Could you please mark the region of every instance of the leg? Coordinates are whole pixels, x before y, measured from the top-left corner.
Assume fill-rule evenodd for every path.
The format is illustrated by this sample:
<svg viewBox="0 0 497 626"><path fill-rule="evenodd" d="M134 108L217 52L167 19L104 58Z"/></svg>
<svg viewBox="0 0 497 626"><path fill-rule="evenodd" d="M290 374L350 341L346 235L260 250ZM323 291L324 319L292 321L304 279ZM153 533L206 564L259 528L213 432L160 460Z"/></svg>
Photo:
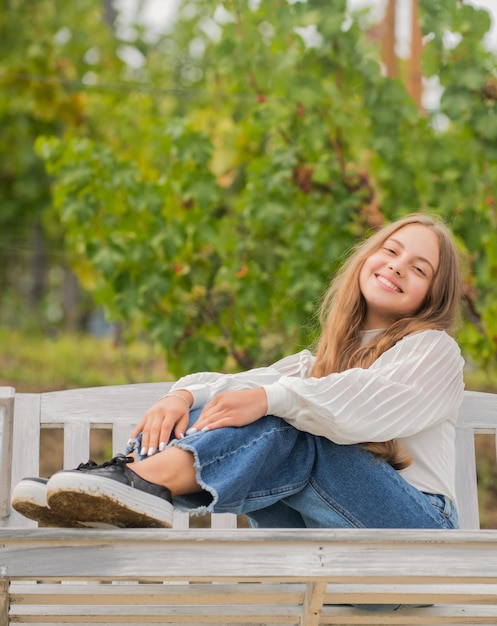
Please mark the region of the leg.
<svg viewBox="0 0 497 626"><path fill-rule="evenodd" d="M203 490L196 480L196 474L194 466L194 457L192 453L175 446L171 446L161 453L152 456L143 461L132 466L133 471L147 481L162 485L168 488L172 496L196 493Z"/></svg>
<svg viewBox="0 0 497 626"><path fill-rule="evenodd" d="M388 464L378 459L359 445L341 446L321 437L316 437L316 461L309 481L303 490L286 498L283 502L299 511L308 527L354 527L377 528L451 528L457 526L457 517L453 505L442 497L424 494L405 481L403 477Z"/></svg>
<svg viewBox="0 0 497 626"><path fill-rule="evenodd" d="M457 528L457 514L452 504L441 496L423 494L408 483L388 464L378 459L358 445L340 446L323 438L316 437L316 462L309 482L301 491L288 497L282 502L299 512L307 527L331 527L352 528L356 527L379 528ZM354 605L368 611L391 611L425 605L365 605Z"/></svg>
<svg viewBox="0 0 497 626"><path fill-rule="evenodd" d="M183 494L174 498L174 504L193 512L229 512L241 514L268 507L284 497L302 489L307 482L314 463L315 449L313 436L295 429L279 418L267 416L242 428L225 428L191 435L182 440L174 440L170 445L193 454L197 483L203 488L201 493Z"/></svg>
<svg viewBox="0 0 497 626"><path fill-rule="evenodd" d="M76 515L79 521L109 523L120 526L167 526L171 524L173 496L175 505L194 513L215 512L247 513L253 510L269 507L277 501L302 489L308 481L314 462L315 449L314 437L295 429L277 417L267 416L242 428L226 428L192 434L181 440L172 440L164 451L133 464L132 459L121 455L99 466L85 464L76 469L57 473L49 481L47 487L47 499L49 506L60 513ZM141 445L137 439L135 446Z"/></svg>
<svg viewBox="0 0 497 626"><path fill-rule="evenodd" d="M127 450L128 455L132 451L141 462L132 468L140 476L152 482L159 482L168 487L175 498L174 504L187 510L240 513L255 512L248 517L253 525L294 528L305 528L304 523L299 513L284 505L279 508L271 505L283 496L302 488L309 476L314 458L314 437L295 429L276 417L269 416L242 428L225 428L215 431L191 435L182 440L173 440L165 451L150 457L140 455L141 441L140 435ZM191 412L189 426L197 420L200 410ZM180 459L186 462L179 465Z"/></svg>
<svg viewBox="0 0 497 626"><path fill-rule="evenodd" d="M246 514L252 528L306 528L306 524L300 512L286 504L284 500L281 500L265 508L252 511Z"/></svg>

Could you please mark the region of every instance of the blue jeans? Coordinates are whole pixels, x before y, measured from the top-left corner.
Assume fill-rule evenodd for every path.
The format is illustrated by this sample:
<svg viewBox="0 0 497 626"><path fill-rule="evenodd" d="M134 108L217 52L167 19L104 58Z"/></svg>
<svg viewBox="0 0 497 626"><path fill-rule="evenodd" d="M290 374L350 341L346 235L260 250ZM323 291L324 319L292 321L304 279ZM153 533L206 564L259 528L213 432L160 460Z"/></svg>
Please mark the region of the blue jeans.
<svg viewBox="0 0 497 626"><path fill-rule="evenodd" d="M325 438L299 431L278 417L268 416L241 428L226 428L189 435L181 440L174 440L168 443L193 453L197 480L203 492L174 498L174 505L194 513L227 512L246 515L253 527L372 528L456 528L458 524L456 508L449 499L441 495L423 493L405 481L398 472L359 445L338 445ZM194 424L200 413L199 408L190 413L190 425ZM141 443L138 437L136 442L126 452L140 451Z"/></svg>

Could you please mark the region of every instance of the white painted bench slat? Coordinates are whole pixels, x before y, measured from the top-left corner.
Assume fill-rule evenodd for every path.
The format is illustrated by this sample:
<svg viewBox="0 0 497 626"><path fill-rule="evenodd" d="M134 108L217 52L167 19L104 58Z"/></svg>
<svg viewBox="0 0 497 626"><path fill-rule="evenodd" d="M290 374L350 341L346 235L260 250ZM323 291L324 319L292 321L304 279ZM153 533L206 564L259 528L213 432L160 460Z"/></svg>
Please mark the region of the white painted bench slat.
<svg viewBox="0 0 497 626"><path fill-rule="evenodd" d="M462 530L453 531L340 529L236 529L237 517L225 514L211 516L211 528L189 529L189 515L176 511L173 529L78 530L39 528L10 509L10 487L24 476L39 474L40 432L44 427L64 429L64 467L73 467L90 457L90 433L95 427L112 429L113 452L122 451L133 424L154 401L168 390L168 384L155 383L35 394L15 394L13 388L0 388L0 626L15 624L188 624L249 625L290 624L306 626L337 624L497 624L497 530L479 530L474 443L475 433L497 433L497 395L466 391L457 426L457 488ZM382 604L428 604L433 606L373 612L347 605Z"/></svg>
<svg viewBox="0 0 497 626"><path fill-rule="evenodd" d="M249 602L253 604L286 603L302 604L307 583L246 583L242 585L230 582L210 583L199 583L179 587L162 583L134 583L130 585L107 583L93 583L77 581L66 581L63 585L59 583L32 584L25 581L11 583L10 592L12 604L70 604L77 600L77 604L122 604L126 601L132 604L202 605L219 604L243 604ZM439 584L435 587L429 584L417 583L412 584L342 583L324 584L324 604L345 604L374 603L379 595L385 603L409 603L463 604L477 599L479 604L496 604L497 584L488 583L462 584Z"/></svg>

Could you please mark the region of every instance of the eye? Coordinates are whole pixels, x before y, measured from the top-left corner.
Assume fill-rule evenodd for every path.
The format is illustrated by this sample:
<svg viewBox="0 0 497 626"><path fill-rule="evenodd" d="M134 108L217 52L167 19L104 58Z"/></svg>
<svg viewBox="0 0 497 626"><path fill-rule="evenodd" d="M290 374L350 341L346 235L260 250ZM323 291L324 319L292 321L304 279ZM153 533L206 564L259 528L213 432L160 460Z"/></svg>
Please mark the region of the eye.
<svg viewBox="0 0 497 626"><path fill-rule="evenodd" d="M418 266L414 266L414 270L419 274L425 276L426 276L426 273L423 268L422 268Z"/></svg>
<svg viewBox="0 0 497 626"><path fill-rule="evenodd" d="M396 251L393 249L387 246L385 246L384 249L385 251L389 253L389 254L396 255Z"/></svg>

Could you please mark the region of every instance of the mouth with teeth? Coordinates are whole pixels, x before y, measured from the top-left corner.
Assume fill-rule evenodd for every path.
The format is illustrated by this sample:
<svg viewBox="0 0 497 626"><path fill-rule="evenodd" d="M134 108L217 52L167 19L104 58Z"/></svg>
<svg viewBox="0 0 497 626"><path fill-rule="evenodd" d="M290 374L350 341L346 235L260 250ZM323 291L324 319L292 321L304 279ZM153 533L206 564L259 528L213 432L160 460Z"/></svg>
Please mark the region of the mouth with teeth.
<svg viewBox="0 0 497 626"><path fill-rule="evenodd" d="M379 274L375 274L376 279L383 285L389 289L398 293L403 293L402 289L392 282L387 278L386 277Z"/></svg>

